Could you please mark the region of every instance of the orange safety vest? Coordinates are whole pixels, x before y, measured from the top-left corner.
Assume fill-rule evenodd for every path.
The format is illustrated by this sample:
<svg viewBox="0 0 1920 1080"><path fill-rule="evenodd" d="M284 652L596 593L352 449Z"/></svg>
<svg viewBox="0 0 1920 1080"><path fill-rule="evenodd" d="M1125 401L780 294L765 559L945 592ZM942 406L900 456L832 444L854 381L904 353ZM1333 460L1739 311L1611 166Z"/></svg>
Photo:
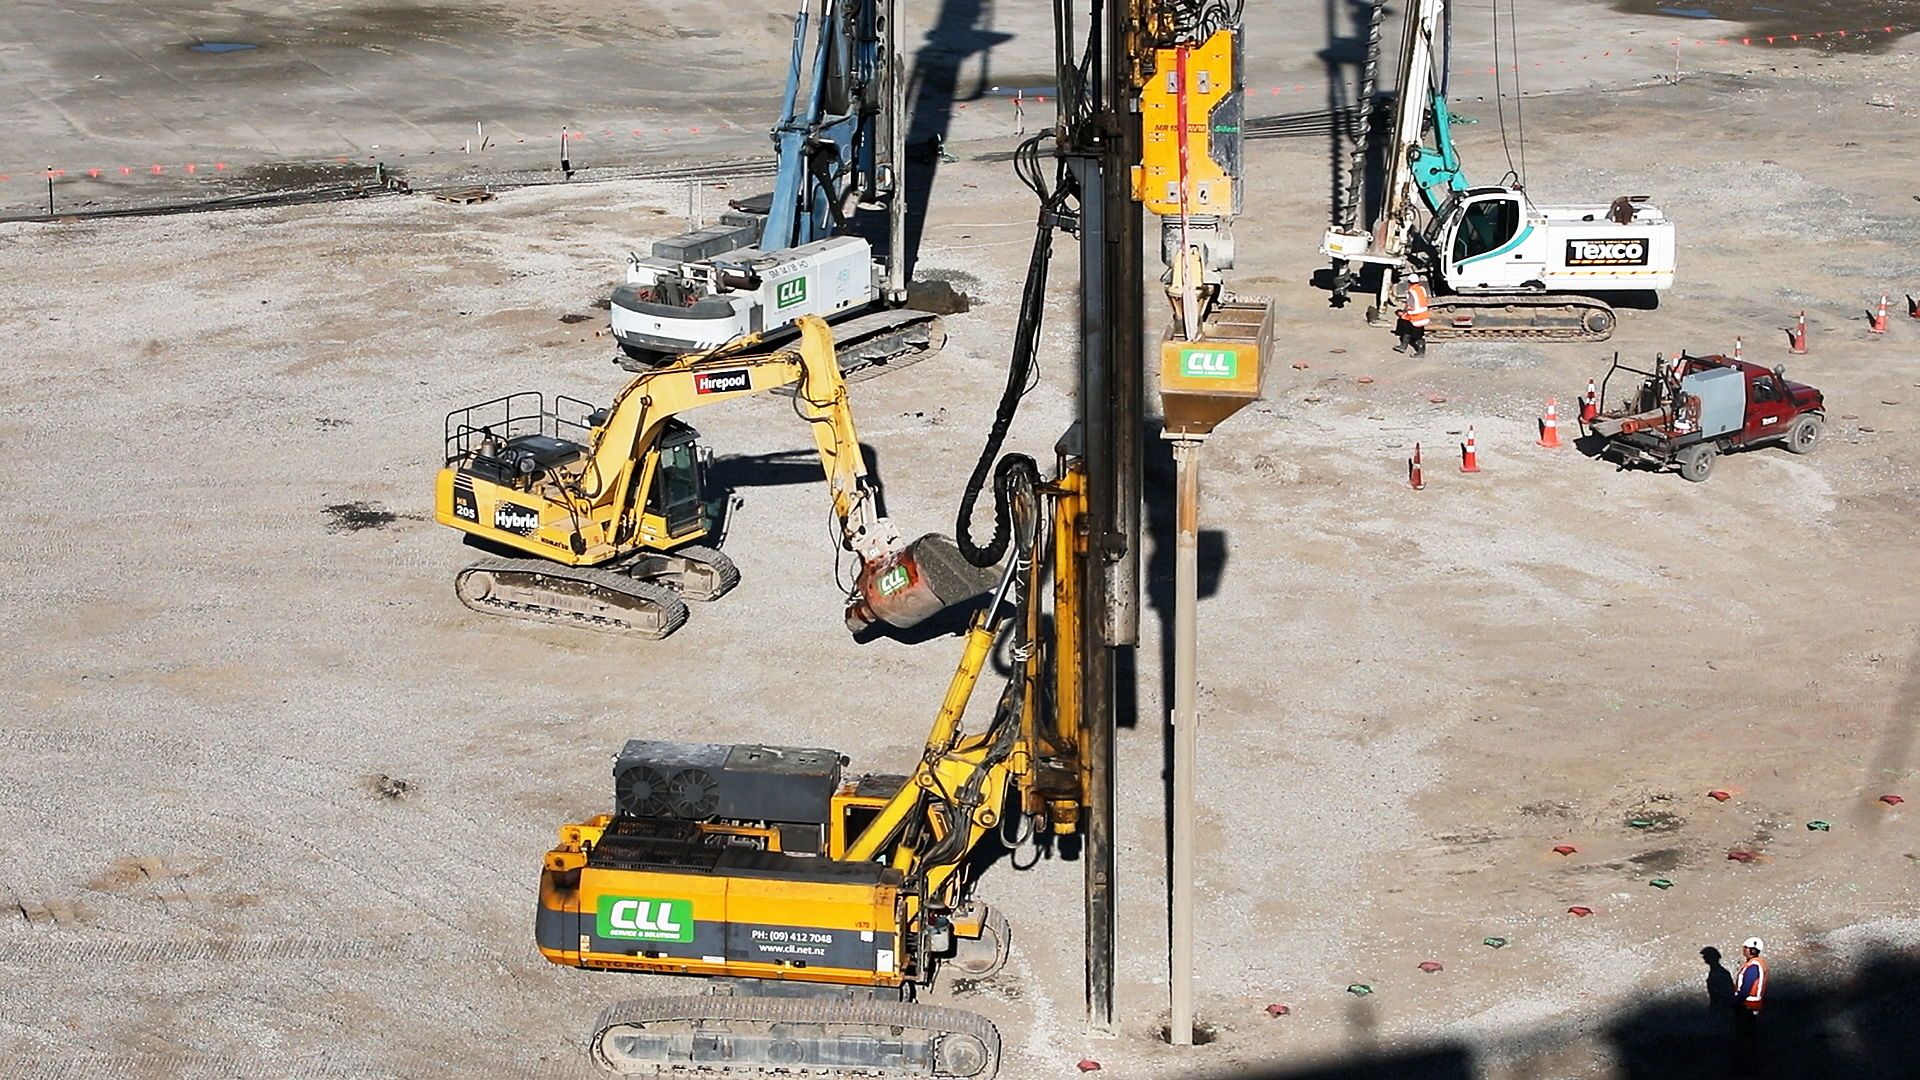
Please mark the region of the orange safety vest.
<svg viewBox="0 0 1920 1080"><path fill-rule="evenodd" d="M1406 291L1406 302L1400 313L1400 318L1416 328L1425 328L1429 323L1429 294L1426 286L1420 282L1409 282Z"/></svg>
<svg viewBox="0 0 1920 1080"><path fill-rule="evenodd" d="M1750 1010L1757 1013L1762 1009L1767 971L1763 962L1758 956L1747 960L1736 977L1735 982L1740 1003ZM1751 986L1747 986L1749 969L1753 972Z"/></svg>

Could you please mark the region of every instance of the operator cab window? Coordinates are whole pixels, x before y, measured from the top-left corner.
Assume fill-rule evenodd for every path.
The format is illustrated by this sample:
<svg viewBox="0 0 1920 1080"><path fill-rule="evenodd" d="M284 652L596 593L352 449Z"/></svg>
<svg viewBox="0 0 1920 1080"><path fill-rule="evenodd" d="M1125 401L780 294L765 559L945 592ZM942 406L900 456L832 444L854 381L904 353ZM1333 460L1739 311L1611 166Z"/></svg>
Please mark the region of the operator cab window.
<svg viewBox="0 0 1920 1080"><path fill-rule="evenodd" d="M1518 200L1511 198L1492 198L1472 204L1464 211L1454 245L1453 260L1456 264L1496 250L1510 241L1518 230L1520 217Z"/></svg>
<svg viewBox="0 0 1920 1080"><path fill-rule="evenodd" d="M1778 388L1772 376L1761 376L1751 381L1751 401L1755 403L1763 403L1781 400Z"/></svg>

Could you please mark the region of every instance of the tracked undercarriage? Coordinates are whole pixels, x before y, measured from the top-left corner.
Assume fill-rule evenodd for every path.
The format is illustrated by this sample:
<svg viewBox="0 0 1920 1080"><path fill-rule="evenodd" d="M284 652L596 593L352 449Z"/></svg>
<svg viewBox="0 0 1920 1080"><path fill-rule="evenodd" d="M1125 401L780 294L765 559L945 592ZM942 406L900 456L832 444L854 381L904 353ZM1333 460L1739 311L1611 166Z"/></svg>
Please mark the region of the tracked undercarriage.
<svg viewBox="0 0 1920 1080"><path fill-rule="evenodd" d="M1489 296L1449 295L1432 299L1427 339L1432 341L1491 340L1529 340L1571 342L1598 342L1608 340L1617 320L1613 308L1603 300L1587 296L1559 294L1526 294ZM1384 316L1376 309L1369 312L1370 319L1378 325L1388 325L1391 316Z"/></svg>
<svg viewBox="0 0 1920 1080"><path fill-rule="evenodd" d="M924 359L942 349L947 337L940 315L913 309L883 309L831 324L837 361L845 382L857 382ZM616 354L615 362L626 371L645 372L674 359L673 354L623 346ZM766 341L776 344L792 333L776 332L767 335Z"/></svg>
<svg viewBox="0 0 1920 1080"><path fill-rule="evenodd" d="M997 1071L1001 1050L999 1032L985 1017L963 1010L891 1000L848 1000L844 994L824 996L767 996L750 992L728 996L712 994L639 998L618 1002L601 1013L590 1039L590 1056L596 1065L617 1075L847 1075L964 1080L991 1078Z"/></svg>
<svg viewBox="0 0 1920 1080"><path fill-rule="evenodd" d="M462 570L455 578L455 592L466 606L478 612L658 639L669 635L689 618L685 600L708 601L717 599L739 583L739 571L728 557L715 549L689 544L671 553L649 553L616 568L567 566L540 559L491 558Z"/></svg>

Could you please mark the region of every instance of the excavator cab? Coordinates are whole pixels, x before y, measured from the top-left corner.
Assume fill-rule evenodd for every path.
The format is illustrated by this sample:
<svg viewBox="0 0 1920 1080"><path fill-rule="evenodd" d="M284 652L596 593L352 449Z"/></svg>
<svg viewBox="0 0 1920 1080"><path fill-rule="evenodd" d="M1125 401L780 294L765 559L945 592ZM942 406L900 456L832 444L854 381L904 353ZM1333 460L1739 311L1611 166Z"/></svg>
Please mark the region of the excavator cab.
<svg viewBox="0 0 1920 1080"><path fill-rule="evenodd" d="M1524 194L1506 187L1473 188L1452 198L1436 218L1432 243L1442 260L1444 282L1454 292L1506 291L1539 287L1544 258L1540 244L1529 242L1535 233Z"/></svg>
<svg viewBox="0 0 1920 1080"><path fill-rule="evenodd" d="M674 418L665 422L657 445L652 475L644 509L648 516L662 518L667 536L677 538L705 530L704 472L699 451L697 430Z"/></svg>

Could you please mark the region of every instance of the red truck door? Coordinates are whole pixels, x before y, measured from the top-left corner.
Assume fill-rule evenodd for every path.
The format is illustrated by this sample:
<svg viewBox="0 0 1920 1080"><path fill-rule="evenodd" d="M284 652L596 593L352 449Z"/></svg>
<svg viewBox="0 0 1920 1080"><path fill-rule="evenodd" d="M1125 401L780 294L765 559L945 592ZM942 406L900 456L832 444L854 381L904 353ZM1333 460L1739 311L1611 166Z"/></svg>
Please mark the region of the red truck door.
<svg viewBox="0 0 1920 1080"><path fill-rule="evenodd" d="M1743 431L1743 441L1749 442L1783 436L1790 423L1794 412L1786 391L1777 377L1770 373L1750 374L1748 381L1748 400Z"/></svg>

